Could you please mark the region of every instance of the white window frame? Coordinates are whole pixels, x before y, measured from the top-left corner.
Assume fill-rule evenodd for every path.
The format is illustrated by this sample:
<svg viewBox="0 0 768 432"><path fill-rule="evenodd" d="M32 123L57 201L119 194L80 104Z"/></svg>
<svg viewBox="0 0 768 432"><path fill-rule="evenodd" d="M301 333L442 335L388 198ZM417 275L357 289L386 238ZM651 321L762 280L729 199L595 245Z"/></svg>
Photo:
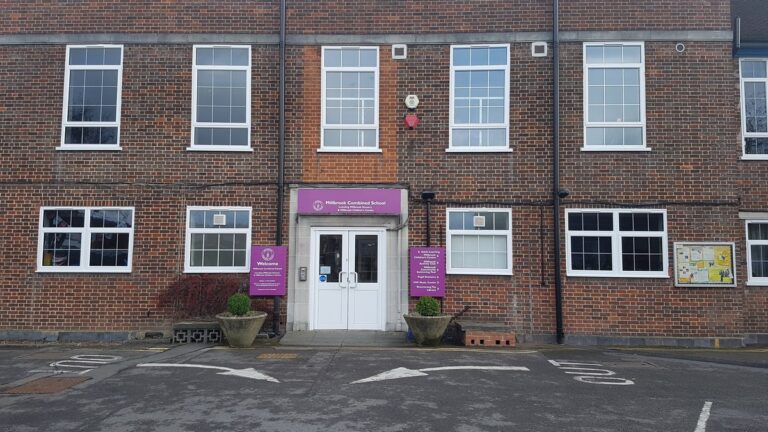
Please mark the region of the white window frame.
<svg viewBox="0 0 768 432"><path fill-rule="evenodd" d="M252 76L252 51L250 45L220 45L193 45L192 66L192 99L190 146L186 150L191 151L239 152L253 152L251 136L252 130L251 108ZM239 123L201 122L197 122L197 92L198 70L206 70L243 71L247 72L246 81L246 123ZM195 131L196 127L207 128L247 128L247 145L243 146L205 145L195 145ZM248 66L196 65L197 53L198 48L227 48L248 49Z"/></svg>
<svg viewBox="0 0 768 432"><path fill-rule="evenodd" d="M184 273L250 273L250 263L252 234L252 207L228 206L188 206L186 211L185 234L184 267ZM202 266L196 267L192 267L190 262L191 246L191 237L193 233L198 234L246 234L246 249L245 266L241 267L206 267ZM249 228L190 228L191 218L190 219L191 211L248 211Z"/></svg>
<svg viewBox="0 0 768 432"><path fill-rule="evenodd" d="M758 224L764 224L768 225L768 219L758 220L760 219L751 219L745 221L745 235L747 254L747 285L756 286L768 286L768 277L752 277L752 268L751 245L768 245L768 240L749 240L749 226L751 223Z"/></svg>
<svg viewBox="0 0 768 432"><path fill-rule="evenodd" d="M644 41L634 42L622 41L624 42L583 42L582 60L583 64L583 143L581 151L606 151L610 152L619 151L652 151L647 145L647 133L646 100L645 45ZM599 69L614 68L625 69L639 67L640 83L640 122L588 122L589 106L588 93L589 88L588 81L588 73L591 68ZM638 146L615 145L609 146L587 145L587 127L609 128L626 127L640 127L642 131L642 145ZM587 48L593 46L603 47L616 46L639 46L641 51L641 63L606 63L591 65L587 64Z"/></svg>
<svg viewBox="0 0 768 432"><path fill-rule="evenodd" d="M744 86L745 82L760 82L764 84L766 88L766 97L768 100L768 77L764 78L743 78L743 62L747 61L752 62L765 62L768 69L768 58L741 58L739 62L739 75L740 79L739 83L740 99L742 142L742 160L768 160L768 154L750 154L746 153L746 142L747 138L764 138L768 139L768 132L747 132L746 123L746 103Z"/></svg>
<svg viewBox="0 0 768 432"><path fill-rule="evenodd" d="M504 275L508 276L513 274L512 239L512 214L511 209L489 208L446 208L446 274L453 274L476 275ZM452 235L477 235L498 236L505 235L507 238L507 269L483 269L453 268L451 256L452 246ZM451 230L449 222L451 212L480 212L505 213L508 215L509 229L504 231L500 230Z"/></svg>
<svg viewBox="0 0 768 432"><path fill-rule="evenodd" d="M67 45L65 59L65 75L63 95L62 121L60 145L56 150L90 151L94 150L109 151L121 150L121 116L122 94L122 78L124 58L124 45L102 44L90 44L88 45ZM70 79L70 74L72 69L79 70L117 70L116 121L114 122L72 122L68 121L68 110ZM104 144L65 144L66 127L116 127L117 131L116 144L102 145ZM70 65L70 50L80 48L119 48L121 54L120 61L120 65Z"/></svg>
<svg viewBox="0 0 768 432"><path fill-rule="evenodd" d="M668 222L666 209L625 209L580 208L576 209L566 209L565 214L566 245L565 247L567 276L585 277L628 278L669 278ZM662 237L662 257L663 271L623 271L621 239L625 237ZM612 271L578 270L572 269L571 245L571 236L584 237L611 237ZM657 231L620 231L619 218L619 213L642 213L663 214L664 230L662 234ZM575 213L613 213L613 231L570 231L569 226L569 215Z"/></svg>
<svg viewBox="0 0 768 432"><path fill-rule="evenodd" d="M102 207L72 206L49 206L41 207L39 213L38 236L37 272L44 273L132 273L132 259L134 244L134 232L136 216L135 207ZM97 233L129 233L128 258L128 266L92 266L88 265L90 258L91 235ZM43 266L44 246L44 237L45 233L81 233L80 266ZM90 228L90 222L91 212L99 210L130 210L132 216L131 227L108 227ZM45 210L85 210L84 227L43 227L43 220Z"/></svg>
<svg viewBox="0 0 768 432"><path fill-rule="evenodd" d="M449 110L449 145L445 152L468 153L511 152L509 135L510 133L510 66L511 48L510 44L472 44L468 45L451 45L450 50L450 77ZM472 71L474 70L504 70L505 74L505 84L504 123L476 124L472 123L466 124L456 124L454 119L455 71ZM473 66L453 66L454 50L464 48L499 48L503 47L507 49L507 62L505 66L495 65ZM454 128L465 129L505 129L505 146L481 147L453 147L453 132Z"/></svg>
<svg viewBox="0 0 768 432"><path fill-rule="evenodd" d="M322 46L321 51L321 129L320 135L321 145L317 152L360 153L381 153L379 131L379 116L380 94L379 90L380 68L381 63L379 46L368 46L360 45L358 46ZM353 125L345 124L338 124L330 125L326 123L326 76L327 72L374 72L375 87L374 94L375 99L374 108L374 125L357 124ZM326 147L324 141L325 129L364 129L375 130L376 143L376 147L367 148L365 147ZM373 49L376 51L377 67L325 67L325 53L329 50L356 49Z"/></svg>

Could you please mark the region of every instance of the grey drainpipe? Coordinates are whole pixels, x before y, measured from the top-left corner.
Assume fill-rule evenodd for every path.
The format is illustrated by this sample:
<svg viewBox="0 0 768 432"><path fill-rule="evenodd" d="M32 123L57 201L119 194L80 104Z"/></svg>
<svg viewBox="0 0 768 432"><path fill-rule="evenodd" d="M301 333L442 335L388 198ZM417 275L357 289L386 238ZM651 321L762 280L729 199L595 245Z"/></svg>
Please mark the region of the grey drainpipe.
<svg viewBox="0 0 768 432"><path fill-rule="evenodd" d="M560 260L561 251L560 228L560 183L559 150L560 109L559 94L559 0L553 0L553 144L553 234L554 246L553 255L555 291L556 333L557 343L562 345L564 338L562 300L562 284Z"/></svg>
<svg viewBox="0 0 768 432"><path fill-rule="evenodd" d="M286 54L286 0L280 0L280 22L279 47L280 53L279 76L279 148L278 167L277 190L277 203L275 241L276 246L282 245L283 231L283 218L284 194L285 186L284 181L285 159L285 86L286 76L285 72ZM275 295L273 303L273 332L277 336L280 330L280 297Z"/></svg>

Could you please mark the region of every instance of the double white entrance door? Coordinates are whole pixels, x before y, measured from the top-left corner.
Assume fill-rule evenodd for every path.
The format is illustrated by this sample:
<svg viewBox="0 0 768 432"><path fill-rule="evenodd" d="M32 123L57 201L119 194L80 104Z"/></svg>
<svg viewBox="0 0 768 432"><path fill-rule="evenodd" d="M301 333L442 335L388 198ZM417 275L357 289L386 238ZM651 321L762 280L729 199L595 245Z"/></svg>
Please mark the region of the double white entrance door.
<svg viewBox="0 0 768 432"><path fill-rule="evenodd" d="M313 321L315 329L384 330L385 244L385 230L367 229L313 229L311 278L313 287Z"/></svg>

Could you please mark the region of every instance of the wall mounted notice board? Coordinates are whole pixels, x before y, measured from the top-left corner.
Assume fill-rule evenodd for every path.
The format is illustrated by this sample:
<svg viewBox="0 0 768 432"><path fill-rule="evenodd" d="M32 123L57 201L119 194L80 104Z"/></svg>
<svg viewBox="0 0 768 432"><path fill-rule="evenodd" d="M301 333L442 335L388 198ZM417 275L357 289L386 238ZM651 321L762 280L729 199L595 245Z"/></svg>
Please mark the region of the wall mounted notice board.
<svg viewBox="0 0 768 432"><path fill-rule="evenodd" d="M674 247L674 258L675 286L682 287L736 287L735 266L735 244L726 242L675 242Z"/></svg>

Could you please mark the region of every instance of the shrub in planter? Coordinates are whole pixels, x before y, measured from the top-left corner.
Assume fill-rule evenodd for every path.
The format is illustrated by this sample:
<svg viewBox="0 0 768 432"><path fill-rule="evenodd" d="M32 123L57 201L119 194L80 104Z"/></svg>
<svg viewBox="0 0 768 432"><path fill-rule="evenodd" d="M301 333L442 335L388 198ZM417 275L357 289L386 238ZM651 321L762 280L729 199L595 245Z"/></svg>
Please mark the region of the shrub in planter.
<svg viewBox="0 0 768 432"><path fill-rule="evenodd" d="M441 313L439 301L431 297L421 297L416 305L416 313L403 315L406 321L413 334L417 344L424 346L430 346L439 345L447 327L453 317Z"/></svg>
<svg viewBox="0 0 768 432"><path fill-rule="evenodd" d="M216 318L219 322L221 328L230 346L241 348L250 347L253 343L267 316L266 312L251 311L251 300L248 295L241 293L231 295L227 302L227 312L216 315Z"/></svg>

